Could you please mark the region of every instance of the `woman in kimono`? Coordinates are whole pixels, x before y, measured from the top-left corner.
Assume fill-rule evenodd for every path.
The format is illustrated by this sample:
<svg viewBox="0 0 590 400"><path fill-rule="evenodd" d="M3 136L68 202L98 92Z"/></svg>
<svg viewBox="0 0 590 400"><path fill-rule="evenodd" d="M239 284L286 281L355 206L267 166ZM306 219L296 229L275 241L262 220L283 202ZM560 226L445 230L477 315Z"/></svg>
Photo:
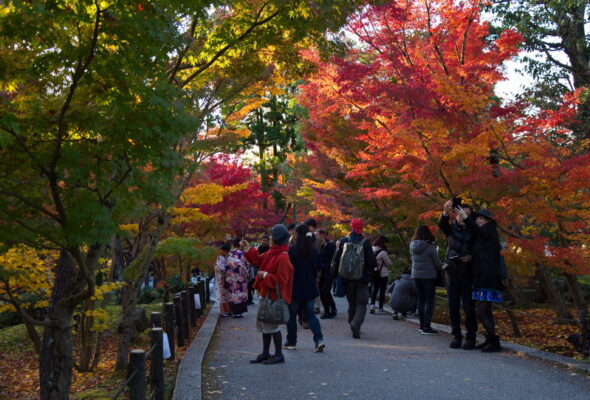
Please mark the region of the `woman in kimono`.
<svg viewBox="0 0 590 400"><path fill-rule="evenodd" d="M220 308L221 317L227 317L231 316L230 293L226 286L227 285L226 281L227 261L231 246L227 243L220 245L218 258L214 267L217 296Z"/></svg>
<svg viewBox="0 0 590 400"><path fill-rule="evenodd" d="M244 312L247 312L248 292L248 282L250 273L249 269L250 265L244 256L244 252L240 247L240 239L235 239L232 244L232 249L229 253L227 259L226 272L225 276L226 282L226 287L229 292L231 311L234 318L242 318Z"/></svg>

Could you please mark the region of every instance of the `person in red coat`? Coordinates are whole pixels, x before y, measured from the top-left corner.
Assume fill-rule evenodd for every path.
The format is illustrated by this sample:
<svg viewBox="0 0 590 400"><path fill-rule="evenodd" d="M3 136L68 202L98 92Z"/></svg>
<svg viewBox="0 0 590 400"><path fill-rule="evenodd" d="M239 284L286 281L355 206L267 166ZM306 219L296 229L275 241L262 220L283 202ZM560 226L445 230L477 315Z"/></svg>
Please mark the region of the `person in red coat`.
<svg viewBox="0 0 590 400"><path fill-rule="evenodd" d="M276 285L278 285L282 298L290 305L292 297L293 275L293 267L288 256L288 246L289 234L287 228L281 224L273 226L271 236L271 249L260 255L256 248L251 248L246 240L242 240L242 246L246 252L245 257L252 264L260 266L253 286L259 293L261 297L270 296L271 300L276 300ZM270 364L283 363L285 359L282 353L282 337L279 325L266 323L257 320L256 325L258 331L262 333L263 339L263 351L250 363L259 363ZM276 353L271 357L270 352L271 339L274 343Z"/></svg>

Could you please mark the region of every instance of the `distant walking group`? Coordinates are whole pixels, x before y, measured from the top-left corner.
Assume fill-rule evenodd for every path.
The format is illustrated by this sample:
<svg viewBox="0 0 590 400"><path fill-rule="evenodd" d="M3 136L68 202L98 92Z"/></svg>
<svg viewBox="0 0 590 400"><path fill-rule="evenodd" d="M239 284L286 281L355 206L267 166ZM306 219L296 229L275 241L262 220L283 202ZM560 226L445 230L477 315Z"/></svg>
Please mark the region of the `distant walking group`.
<svg viewBox="0 0 590 400"><path fill-rule="evenodd" d="M338 314L332 292L336 279L341 279L348 304L347 319L353 338L359 339L369 303L371 314L385 314L384 306L390 272L393 263L387 252L388 238L379 235L372 243L363 235L364 221L352 218L350 234L334 243L323 230L316 231L318 223L310 218L302 224L286 226L279 224L272 227L270 237L264 237L261 245L255 248L245 239L222 245L215 269L222 316L241 317L252 302L252 291L256 290L263 301L259 307L256 328L262 334L263 350L251 363L275 364L284 362L283 349L296 350L298 323L312 331L315 352L322 353L326 346L319 319L333 319ZM395 320L417 312L420 322L419 333L432 336L438 333L431 325L434 310L436 287L443 276L446 285L453 338L449 347L468 350L479 348L488 353L501 350L491 306L493 302L502 302L502 284L500 244L496 223L488 209L473 213L471 207L455 199L445 204L437 225L447 238L446 254L443 263L439 257L434 236L426 225L418 226L410 243L411 266L390 286L390 303ZM476 345L478 318L486 332L486 341ZM461 305L464 311L466 333L464 343L461 328ZM280 324L287 324L287 336L283 344ZM319 318L319 301L325 310ZM270 353L271 342L274 343L274 354ZM265 316L272 315L271 319L260 317L262 311Z"/></svg>

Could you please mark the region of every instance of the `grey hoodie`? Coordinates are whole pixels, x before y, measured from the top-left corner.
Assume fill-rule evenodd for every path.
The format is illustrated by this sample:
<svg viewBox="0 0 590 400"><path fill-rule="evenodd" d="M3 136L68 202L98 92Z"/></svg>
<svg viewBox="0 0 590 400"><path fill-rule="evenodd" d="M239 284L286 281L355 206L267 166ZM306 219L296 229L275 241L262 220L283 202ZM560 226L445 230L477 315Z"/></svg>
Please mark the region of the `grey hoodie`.
<svg viewBox="0 0 590 400"><path fill-rule="evenodd" d="M425 240L413 240L410 244L410 248L412 264L411 278L416 279L437 279L437 269L441 267L442 263L438 255L436 246Z"/></svg>

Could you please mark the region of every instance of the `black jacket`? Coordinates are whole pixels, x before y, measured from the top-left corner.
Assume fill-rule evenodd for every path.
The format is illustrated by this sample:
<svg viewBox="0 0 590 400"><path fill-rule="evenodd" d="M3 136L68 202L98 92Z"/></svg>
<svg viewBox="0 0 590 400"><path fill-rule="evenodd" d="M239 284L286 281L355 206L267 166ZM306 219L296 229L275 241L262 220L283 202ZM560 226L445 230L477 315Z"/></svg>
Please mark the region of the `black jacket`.
<svg viewBox="0 0 590 400"><path fill-rule="evenodd" d="M321 272L321 276L325 279L332 279L333 277L331 271L331 264L334 254L336 251L336 246L334 242L328 241L327 243L321 246L320 257Z"/></svg>
<svg viewBox="0 0 590 400"><path fill-rule="evenodd" d="M366 240L363 245L364 257L364 269L362 278L358 281L365 283L369 283L375 270L377 267L377 263L375 255L372 249L372 246L369 240ZM344 243L351 242L349 241L360 243L364 238L363 234L358 234L354 232L351 232L348 237L342 239L332 261L332 271L338 271L341 257L343 251Z"/></svg>
<svg viewBox="0 0 590 400"><path fill-rule="evenodd" d="M492 220L480 228L470 216L465 221L467 225L474 235L474 241L472 250L473 276L473 288L482 288L502 290L504 286L500 277L500 252L501 248L496 223Z"/></svg>
<svg viewBox="0 0 590 400"><path fill-rule="evenodd" d="M473 244L475 237L472 230L466 225L459 225L457 222L449 223L449 216L441 215L438 221L438 225L440 229L447 237L447 247L446 251L445 262L450 265L449 272L466 276L470 276L472 271L472 263L470 262L465 263L452 258L456 257L460 257L468 255L472 255Z"/></svg>
<svg viewBox="0 0 590 400"><path fill-rule="evenodd" d="M293 277L293 281L292 300L308 301L316 298L319 294L316 279L317 274L320 268L320 255L314 248L311 256L308 260L302 255L297 253L294 246L291 246L288 251L290 260L294 270Z"/></svg>

